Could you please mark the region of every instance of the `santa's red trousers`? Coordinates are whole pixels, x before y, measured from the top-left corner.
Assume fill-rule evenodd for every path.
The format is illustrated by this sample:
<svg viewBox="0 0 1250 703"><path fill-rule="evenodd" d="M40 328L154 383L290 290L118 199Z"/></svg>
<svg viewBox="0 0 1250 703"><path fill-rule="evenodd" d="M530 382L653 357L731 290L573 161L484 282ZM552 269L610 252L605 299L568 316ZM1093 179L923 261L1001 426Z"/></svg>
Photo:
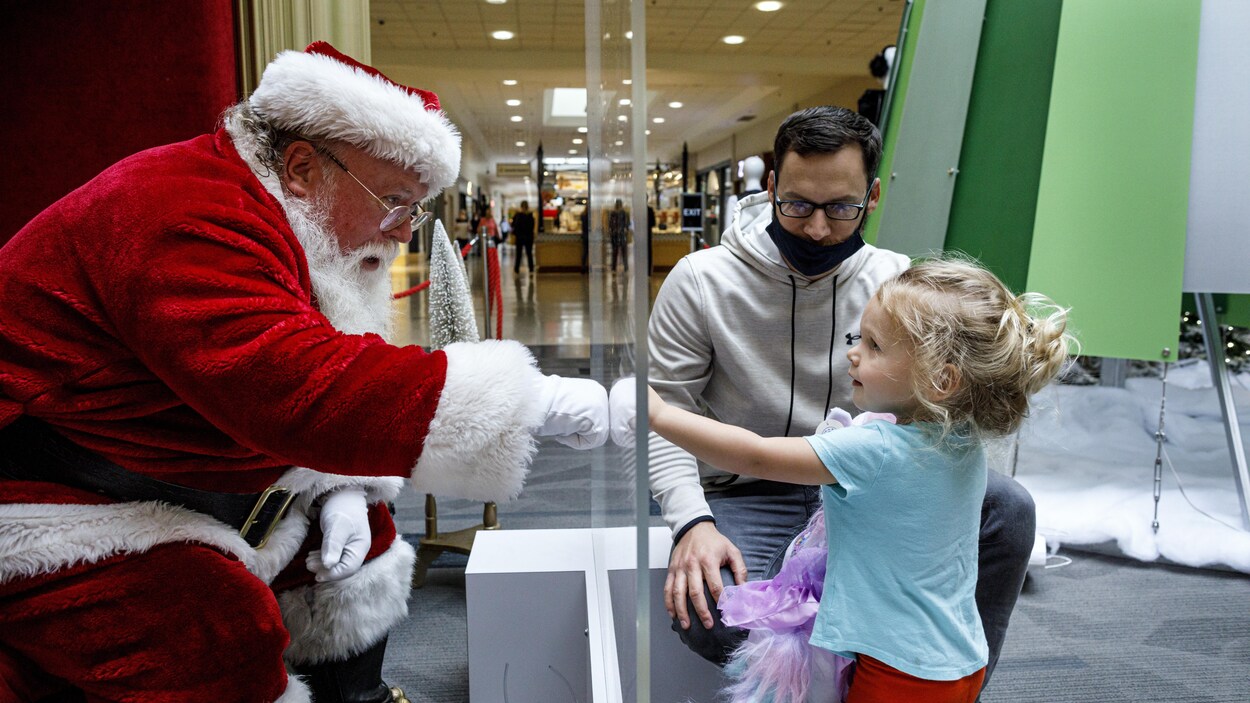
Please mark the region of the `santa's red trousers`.
<svg viewBox="0 0 1250 703"><path fill-rule="evenodd" d="M282 658L288 639L274 593L236 560L207 547L190 544L164 544L142 554L114 558L0 586L0 661L8 658L11 671L0 670L0 702L28 700L56 688L39 670L81 688L89 701L242 701L270 702L282 695L288 680ZM22 662L38 662L37 669Z"/></svg>
<svg viewBox="0 0 1250 703"><path fill-rule="evenodd" d="M304 557L324 539L315 519L294 559L267 586L238 560L215 549L191 543L167 543L141 553L130 553L0 585L0 703L26 703L65 689L67 683L83 691L89 703L123 701L138 703L209 701L216 703L269 703L281 697L289 683L282 655L290 641L275 594L314 582ZM398 533L385 503L370 504L368 516L373 542L365 557L366 563L389 550Z"/></svg>

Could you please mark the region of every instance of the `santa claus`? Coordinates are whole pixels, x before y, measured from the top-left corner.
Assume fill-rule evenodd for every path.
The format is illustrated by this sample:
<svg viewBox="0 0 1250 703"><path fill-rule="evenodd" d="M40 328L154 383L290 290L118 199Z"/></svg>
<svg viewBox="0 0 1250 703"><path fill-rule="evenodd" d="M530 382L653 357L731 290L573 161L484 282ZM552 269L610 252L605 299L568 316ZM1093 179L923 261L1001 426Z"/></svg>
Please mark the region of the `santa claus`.
<svg viewBox="0 0 1250 703"><path fill-rule="evenodd" d="M72 686L93 701L304 701L387 701L393 695L379 677L387 632L405 616L414 549L397 536L387 505L409 478L418 491L484 500L505 500L519 493L538 435L587 449L603 444L608 428L606 392L595 381L543 376L526 348L511 340L451 345L434 353L390 344L390 262L428 216L419 205L455 181L460 159L459 137L432 93L400 85L322 43L276 57L251 98L230 109L217 133L143 152L119 162L41 213L0 250L0 697L26 702Z"/></svg>

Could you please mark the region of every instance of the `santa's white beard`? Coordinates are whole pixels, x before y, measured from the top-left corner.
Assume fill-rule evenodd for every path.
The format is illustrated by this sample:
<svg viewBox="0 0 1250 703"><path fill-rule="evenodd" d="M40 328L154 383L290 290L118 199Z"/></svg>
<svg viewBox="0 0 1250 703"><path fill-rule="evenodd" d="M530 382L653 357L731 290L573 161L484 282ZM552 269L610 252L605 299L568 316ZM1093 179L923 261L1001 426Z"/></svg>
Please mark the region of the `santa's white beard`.
<svg viewBox="0 0 1250 703"><path fill-rule="evenodd" d="M312 287L319 309L336 328L347 334L376 333L389 340L394 322L389 267L399 253L398 242L370 243L348 252L342 251L328 224L328 203L292 197L288 194L283 204L289 224L306 252ZM371 270L364 268L364 262L376 258L377 266Z"/></svg>

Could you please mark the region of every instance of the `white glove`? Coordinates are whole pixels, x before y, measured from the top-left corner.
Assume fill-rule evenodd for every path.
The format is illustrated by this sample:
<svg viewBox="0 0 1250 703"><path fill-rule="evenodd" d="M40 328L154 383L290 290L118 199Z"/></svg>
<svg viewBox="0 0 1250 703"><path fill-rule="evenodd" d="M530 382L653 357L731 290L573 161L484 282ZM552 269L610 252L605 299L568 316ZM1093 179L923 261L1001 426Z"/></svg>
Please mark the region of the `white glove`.
<svg viewBox="0 0 1250 703"><path fill-rule="evenodd" d="M358 572L373 541L368 519L368 509L364 489L346 488L332 493L324 501L320 516L323 538L321 550L309 552L306 562L308 569L316 574L316 582L337 581L348 577Z"/></svg>
<svg viewBox="0 0 1250 703"><path fill-rule="evenodd" d="M538 406L547 409L545 422L533 432L540 436L550 436L567 446L579 449L592 449L603 445L608 437L608 402L606 390L598 382L588 379L563 378L555 375L540 376L538 388Z"/></svg>
<svg viewBox="0 0 1250 703"><path fill-rule="evenodd" d="M632 446L635 440L636 422L636 381L634 377L626 377L617 380L613 385L609 394L610 428L610 434L613 442L619 446Z"/></svg>

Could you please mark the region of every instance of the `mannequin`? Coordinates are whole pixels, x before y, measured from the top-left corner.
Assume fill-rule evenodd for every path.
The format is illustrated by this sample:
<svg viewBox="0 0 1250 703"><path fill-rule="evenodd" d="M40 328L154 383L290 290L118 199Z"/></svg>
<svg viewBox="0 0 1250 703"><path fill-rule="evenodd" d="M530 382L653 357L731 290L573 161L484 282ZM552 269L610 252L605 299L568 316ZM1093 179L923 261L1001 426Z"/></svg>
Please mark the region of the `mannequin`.
<svg viewBox="0 0 1250 703"><path fill-rule="evenodd" d="M762 158L755 156L749 156L743 162L744 191L739 195L730 195L726 204L726 211L729 218L733 217L739 198L763 191L762 180L765 170L765 164Z"/></svg>
<svg viewBox="0 0 1250 703"><path fill-rule="evenodd" d="M858 111L880 128L882 118L881 112L888 87L891 68L896 54L896 46L888 45L875 55L869 64L870 73L880 82L882 88L866 90L859 100Z"/></svg>

